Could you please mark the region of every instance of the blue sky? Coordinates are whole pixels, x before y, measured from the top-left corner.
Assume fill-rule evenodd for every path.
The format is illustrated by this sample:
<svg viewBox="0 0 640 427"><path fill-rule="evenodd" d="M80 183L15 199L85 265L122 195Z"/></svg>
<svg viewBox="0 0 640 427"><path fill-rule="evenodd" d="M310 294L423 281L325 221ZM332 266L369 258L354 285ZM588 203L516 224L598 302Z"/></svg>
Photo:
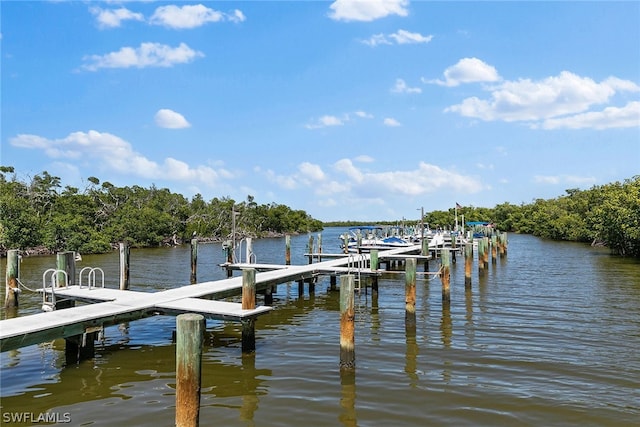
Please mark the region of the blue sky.
<svg viewBox="0 0 640 427"><path fill-rule="evenodd" d="M385 0L339 1L160 2L150 1L3 1L1 5L1 164L14 167L19 178L27 180L45 170L61 178L63 184L85 189L91 175L118 186L166 187L189 198L198 193L206 199L229 197L241 202L251 194L259 204L277 203L303 210L320 220L418 219L420 210L445 210L456 205L492 207L504 202L517 204L561 196L570 188L584 189L640 175L640 2L478 2Z"/></svg>

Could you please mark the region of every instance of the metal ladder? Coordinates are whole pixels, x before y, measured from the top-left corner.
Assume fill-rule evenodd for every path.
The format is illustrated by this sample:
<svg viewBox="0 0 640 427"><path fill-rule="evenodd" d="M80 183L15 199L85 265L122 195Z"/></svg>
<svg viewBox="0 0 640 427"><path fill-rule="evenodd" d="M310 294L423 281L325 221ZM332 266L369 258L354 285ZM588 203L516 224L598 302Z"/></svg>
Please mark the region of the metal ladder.
<svg viewBox="0 0 640 427"><path fill-rule="evenodd" d="M66 287L68 280L68 275L66 271L57 269L47 269L43 274L43 290L42 288L43 296L43 301L42 310L46 312L50 312L55 310L56 304L55 288L58 287L58 274L64 274L64 287ZM47 299L47 276L50 275L50 279L49 281L51 290L50 295L51 295L50 299Z"/></svg>

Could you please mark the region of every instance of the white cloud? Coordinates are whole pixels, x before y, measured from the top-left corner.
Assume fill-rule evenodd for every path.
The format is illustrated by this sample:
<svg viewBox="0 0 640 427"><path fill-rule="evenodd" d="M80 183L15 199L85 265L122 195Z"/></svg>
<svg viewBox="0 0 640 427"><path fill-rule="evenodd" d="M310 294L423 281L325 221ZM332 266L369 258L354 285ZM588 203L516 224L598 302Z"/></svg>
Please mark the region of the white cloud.
<svg viewBox="0 0 640 427"><path fill-rule="evenodd" d="M443 169L435 165L420 162L417 170L374 172L364 172L359 169L348 159L342 159L334 164L334 169L348 178L353 192L362 194L374 192L378 194L388 193L397 195L414 196L423 195L441 189L446 188L465 193L474 193L482 190L482 185L474 178Z"/></svg>
<svg viewBox="0 0 640 427"><path fill-rule="evenodd" d="M188 63L199 57L204 57L203 53L192 49L183 42L177 47L173 48L167 45L156 43L142 43L139 48L127 47L123 47L119 51L108 53L104 55L90 55L83 58L86 63L81 68L90 71L96 71L102 68L129 68L134 67L138 68L155 67L171 67L177 64Z"/></svg>
<svg viewBox="0 0 640 427"><path fill-rule="evenodd" d="M154 25L158 25L174 29L186 29L199 27L211 22L220 22L226 20L237 23L246 20L245 16L241 11L236 9L230 14L226 14L222 12L211 9L201 4L196 5L187 5L180 7L173 5L161 6L157 8L150 19L150 23Z"/></svg>
<svg viewBox="0 0 640 427"><path fill-rule="evenodd" d="M324 115L317 120L305 126L308 129L315 129L334 126L340 126L344 125L343 120L335 116L331 115Z"/></svg>
<svg viewBox="0 0 640 427"><path fill-rule="evenodd" d="M639 92L640 88L635 83L614 78L609 78L599 83L587 77L581 77L566 70L557 75L537 81L527 79L520 79L516 81L506 81L484 90L490 91L490 98L482 99L475 97L466 98L459 104L446 108L444 112L456 112L463 116L476 118L486 121L500 120L509 122L518 121L531 122L531 127L548 129L561 128L593 128L602 129L612 127L624 127L637 126L638 104L633 102L622 108L607 108L600 112L586 112L595 105L608 103L617 92ZM541 125L538 121L544 121Z"/></svg>
<svg viewBox="0 0 640 427"><path fill-rule="evenodd" d="M127 20L144 21L144 16L140 13L135 13L125 8L111 9L103 9L99 7L93 7L89 9L91 13L96 16L96 20L99 28L111 28L120 27L122 22Z"/></svg>
<svg viewBox="0 0 640 427"><path fill-rule="evenodd" d="M328 127L339 126L343 126L348 122L359 118L364 119L372 119L374 116L371 114L364 111L357 111L352 113L345 113L340 117L333 115L325 115L305 125L306 128L311 130L323 128Z"/></svg>
<svg viewBox="0 0 640 427"><path fill-rule="evenodd" d="M217 171L207 166L192 167L182 161L169 157L160 164L135 151L130 143L112 134L91 130L87 132L75 132L62 139L48 139L35 135L26 135L22 134L10 139L10 143L16 147L42 150L47 156L58 159L67 159L79 164L90 161L96 161L106 170L128 175L132 175L149 179L172 179L177 181L200 182L209 186L214 186L219 180L220 175Z"/></svg>
<svg viewBox="0 0 640 427"><path fill-rule="evenodd" d="M608 107L601 111L583 113L565 117L548 119L543 122L540 127L544 129L559 129L563 128L570 129L580 129L589 128L599 130L613 128L617 128L640 127L640 102L630 102L625 106L621 108L613 107Z"/></svg>
<svg viewBox="0 0 640 427"><path fill-rule="evenodd" d="M444 72L445 80L432 80L422 79L426 83L432 83L450 87L457 86L463 83L486 82L495 82L501 79L495 68L479 59L475 58L463 58L454 65L447 68Z"/></svg>
<svg viewBox="0 0 640 427"><path fill-rule="evenodd" d="M373 115L369 113L362 111L357 111L354 113L352 113L356 116L360 118L364 118L369 119L373 118Z"/></svg>
<svg viewBox="0 0 640 427"><path fill-rule="evenodd" d="M433 39L433 35L425 36L419 33L414 33L401 29L395 33L384 35L386 34L377 34L372 36L368 39L362 41L362 43L373 47L383 44L385 45L400 44L413 44L428 43Z"/></svg>
<svg viewBox="0 0 640 427"><path fill-rule="evenodd" d="M358 162L369 163L374 162L374 158L368 155L359 155L361 156L357 156L354 160Z"/></svg>
<svg viewBox="0 0 640 427"><path fill-rule="evenodd" d="M320 166L318 165L307 162L303 162L298 168L302 176L303 176L313 181L321 181L325 179L325 175Z"/></svg>
<svg viewBox="0 0 640 427"><path fill-rule="evenodd" d="M385 118L383 122L384 125L390 127L397 127L401 126L401 123L395 119L393 118Z"/></svg>
<svg viewBox="0 0 640 427"><path fill-rule="evenodd" d="M392 87L391 92L396 93L421 93L422 89L418 87L409 87L403 79L396 79L395 85Z"/></svg>
<svg viewBox="0 0 640 427"><path fill-rule="evenodd" d="M160 109L155 115L155 121L158 126L164 128L174 129L187 128L191 126L191 124L181 114L176 112L169 109Z"/></svg>
<svg viewBox="0 0 640 427"><path fill-rule="evenodd" d="M371 21L385 17L390 15L407 16L408 12L407 8L408 4L408 0L335 0L330 7L331 11L328 16L332 19L346 21Z"/></svg>

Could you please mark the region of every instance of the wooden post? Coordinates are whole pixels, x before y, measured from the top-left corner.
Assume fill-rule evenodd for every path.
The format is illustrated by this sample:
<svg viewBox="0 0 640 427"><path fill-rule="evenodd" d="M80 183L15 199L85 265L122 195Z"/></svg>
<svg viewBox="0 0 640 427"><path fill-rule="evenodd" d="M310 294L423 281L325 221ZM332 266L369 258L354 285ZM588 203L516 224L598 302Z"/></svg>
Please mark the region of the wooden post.
<svg viewBox="0 0 640 427"><path fill-rule="evenodd" d="M322 237L321 233L318 233L317 237L318 245L318 262L321 262L322 260L321 253L322 255Z"/></svg>
<svg viewBox="0 0 640 427"><path fill-rule="evenodd" d="M405 261L405 324L409 326L416 323L416 307L415 309L416 301L416 258L407 258Z"/></svg>
<svg viewBox="0 0 640 427"><path fill-rule="evenodd" d="M312 264L313 262L313 255L312 257L313 251L313 235L309 234L308 248L308 252L310 255L308 260L309 264Z"/></svg>
<svg viewBox="0 0 640 427"><path fill-rule="evenodd" d="M83 360L92 359L95 355L95 341L97 337L97 332L85 332L85 333L65 338L65 361L67 365L75 364Z"/></svg>
<svg viewBox="0 0 640 427"><path fill-rule="evenodd" d="M57 286L59 287L70 286L75 284L75 253L72 251L67 251L63 252L58 252L56 260L57 269L66 272L66 275L61 272L57 273Z"/></svg>
<svg viewBox="0 0 640 427"><path fill-rule="evenodd" d="M370 252L370 267L372 271L377 272L377 271L379 267L378 250L373 248ZM377 294L378 290L378 278L377 274L372 276L372 292Z"/></svg>
<svg viewBox="0 0 640 427"><path fill-rule="evenodd" d="M255 309L256 303L256 295L255 268L242 269L242 309L245 310ZM255 351L255 318L250 318L241 320L242 326L242 352L247 353Z"/></svg>
<svg viewBox="0 0 640 427"><path fill-rule="evenodd" d="M246 263L252 263L252 257L253 253L252 244L252 238L247 236L246 241L246 250L245 255Z"/></svg>
<svg viewBox="0 0 640 427"><path fill-rule="evenodd" d="M491 252L492 264L496 264L497 262L497 237L494 233L491 238Z"/></svg>
<svg viewBox="0 0 640 427"><path fill-rule="evenodd" d="M242 270L242 310L250 309L254 309L256 304L256 285L255 278L256 270L252 268L246 268Z"/></svg>
<svg viewBox="0 0 640 427"><path fill-rule="evenodd" d="M485 252L484 244L484 240L483 238L479 238L477 244L478 242L478 269L480 274L484 273L484 250Z"/></svg>
<svg viewBox="0 0 640 427"><path fill-rule="evenodd" d="M343 239L343 247L344 247L343 251L346 255L349 251L348 246L349 242L349 238L347 234L345 233L344 232Z"/></svg>
<svg viewBox="0 0 640 427"><path fill-rule="evenodd" d="M120 290L129 290L130 284L129 273L130 275L130 250L129 246L127 242L119 242L120 266Z"/></svg>
<svg viewBox="0 0 640 427"><path fill-rule="evenodd" d="M285 239L285 264L290 266L291 262L291 236L286 234Z"/></svg>
<svg viewBox="0 0 640 427"><path fill-rule="evenodd" d="M337 279L335 275L331 275L330 278L330 291L336 291L337 289Z"/></svg>
<svg viewBox="0 0 640 427"><path fill-rule="evenodd" d="M444 248L441 252L441 257L442 269L441 273L442 289L442 302L446 303L450 302L450 262L449 251Z"/></svg>
<svg viewBox="0 0 640 427"><path fill-rule="evenodd" d="M473 253L473 243L469 242L465 244L465 289L470 288L472 283L472 275Z"/></svg>
<svg viewBox="0 0 640 427"><path fill-rule="evenodd" d="M483 238L484 242L484 249L485 247L484 256L484 266L485 270L488 270L489 260L490 250L490 246L489 237L486 236Z"/></svg>
<svg viewBox="0 0 640 427"><path fill-rule="evenodd" d="M226 263L229 265L233 264L234 248L234 243L231 241L226 241L223 245L223 250L225 251L226 255ZM233 274L233 270L231 268L227 267L227 278L231 278ZM235 219L235 214L234 217Z"/></svg>
<svg viewBox="0 0 640 427"><path fill-rule="evenodd" d="M267 286L265 290L264 303L264 304L269 306L272 305L273 301L273 295L274 287L270 286Z"/></svg>
<svg viewBox="0 0 640 427"><path fill-rule="evenodd" d="M350 274L340 276L340 370L351 370L355 369L355 313L354 292L355 276Z"/></svg>
<svg viewBox="0 0 640 427"><path fill-rule="evenodd" d="M14 249L7 251L7 262L5 279L6 277L6 297L4 306L7 310L19 307L19 301L18 297L19 289L18 283L19 277L19 251Z"/></svg>
<svg viewBox="0 0 640 427"><path fill-rule="evenodd" d="M506 256L507 254L508 239L507 238L507 232L503 232L501 236L502 238L502 251L501 255L502 255Z"/></svg>
<svg viewBox="0 0 640 427"><path fill-rule="evenodd" d="M191 427L199 425L199 420L201 385L201 370L203 337L206 323L204 317L198 314L189 313L178 315L176 320L177 324L176 343L176 411L175 426L180 427Z"/></svg>
<svg viewBox="0 0 640 427"><path fill-rule="evenodd" d="M196 238L192 238L191 241L191 270L190 283L194 285L197 281L197 264L198 246L198 242Z"/></svg>

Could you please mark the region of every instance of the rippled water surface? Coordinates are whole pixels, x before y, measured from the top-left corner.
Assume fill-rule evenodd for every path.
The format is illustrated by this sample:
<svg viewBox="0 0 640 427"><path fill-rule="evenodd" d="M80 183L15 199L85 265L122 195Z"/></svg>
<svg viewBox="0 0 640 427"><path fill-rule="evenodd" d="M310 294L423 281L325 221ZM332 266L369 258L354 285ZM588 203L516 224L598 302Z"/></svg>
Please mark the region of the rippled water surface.
<svg viewBox="0 0 640 427"><path fill-rule="evenodd" d="M239 324L209 321L203 360L203 386L200 425L241 426L308 426L575 425L614 426L637 425L640 418L640 265L637 261L612 257L604 250L577 244L544 241L530 236L510 235L508 253L480 276L474 262L471 292L465 292L463 259L451 267L451 307L442 307L440 280L418 275L415 329L404 324L404 274L388 273L380 282L379 295L356 293L356 372L350 376L339 372L339 293L328 291L328 277L319 280L314 293L298 296L298 283L280 284L274 299L275 310L257 320L256 353L242 356ZM175 422L175 346L171 340L176 318L160 316L107 328L104 343L96 343L96 358L65 367L63 339L0 354L2 415L21 412L69 414L73 425L110 426L114 425L167 426ZM150 292L189 284L191 250L187 247L131 251L131 289ZM225 277L220 244L199 245L198 278L201 282ZM55 266L55 257L25 258L21 266L22 281L29 287L41 287L43 271ZM253 241L258 263L284 263L284 238ZM98 266L105 270L107 287L117 287L118 255L85 256L79 267ZM41 302L36 295L23 292L19 316L38 312ZM292 264L307 263L303 255L308 236L292 237ZM329 228L322 233L324 252L337 252L339 229Z"/></svg>

